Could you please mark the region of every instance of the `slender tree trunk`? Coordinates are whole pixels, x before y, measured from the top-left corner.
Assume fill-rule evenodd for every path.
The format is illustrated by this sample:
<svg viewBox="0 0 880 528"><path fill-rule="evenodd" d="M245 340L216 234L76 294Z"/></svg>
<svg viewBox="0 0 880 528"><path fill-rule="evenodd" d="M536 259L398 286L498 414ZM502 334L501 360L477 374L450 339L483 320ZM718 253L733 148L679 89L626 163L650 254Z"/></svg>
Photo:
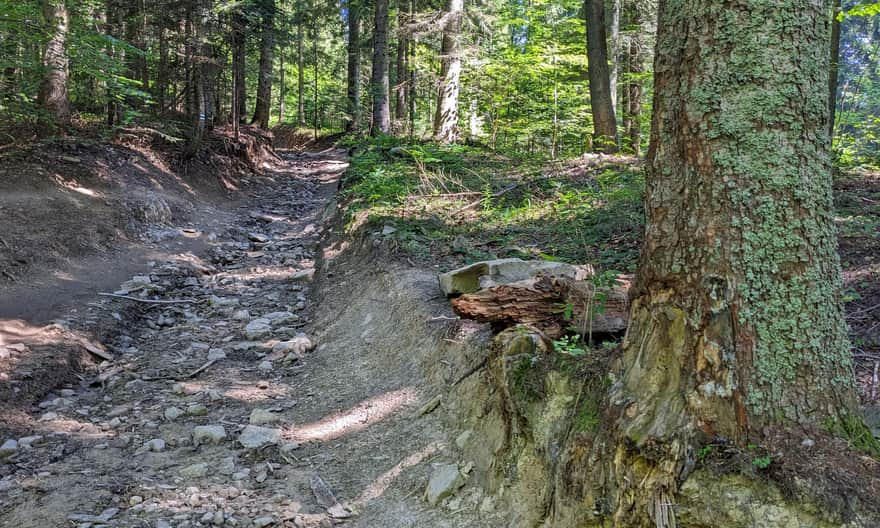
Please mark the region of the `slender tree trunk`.
<svg viewBox="0 0 880 528"><path fill-rule="evenodd" d="M589 76L589 86L594 129L593 134L593 149L598 152L615 153L618 149L618 138L614 108L610 83L607 46L606 41L604 0L586 0L587 25L587 41Z"/></svg>
<svg viewBox="0 0 880 528"><path fill-rule="evenodd" d="M829 121L829 135L833 140L836 118L836 105L838 86L840 45L841 31L841 24L838 17L841 11L841 0L832 0L831 38L830 55L830 67L828 84L829 88L829 98L828 103L830 116Z"/></svg>
<svg viewBox="0 0 880 528"><path fill-rule="evenodd" d="M407 63L409 71L407 100L409 105L409 134L412 138L415 133L416 111L417 106L416 95L416 71L414 66L416 49L418 42L418 37L414 36L408 39L408 58ZM410 0L409 7L409 14L416 14L416 0Z"/></svg>
<svg viewBox="0 0 880 528"><path fill-rule="evenodd" d="M608 51L609 49L609 83L612 106L616 112L618 108L619 80L621 45L620 18L621 20L621 4L622 0L611 0L611 7L608 26L609 30Z"/></svg>
<svg viewBox="0 0 880 528"><path fill-rule="evenodd" d="M360 0L348 0L348 33L347 56L347 106L348 120L346 124L346 132L357 132L360 125L360 95L361 37L360 33L361 17L361 11Z"/></svg>
<svg viewBox="0 0 880 528"><path fill-rule="evenodd" d="M672 498L702 442L724 437L740 444L760 440L765 427L807 425L849 429L858 423L851 357L840 295L841 280L832 207L828 140L828 6L820 2L798 4L798 9L787 9L772 0L699 1L682 10L680 2L660 1L654 108L646 194L647 227L632 297L630 324L623 346L622 373L609 396L616 425L608 429L615 450L606 459L613 477L604 485L614 499L612 525L632 527L675 527ZM736 13L735 24L727 17L723 13Z"/></svg>
<svg viewBox="0 0 880 528"><path fill-rule="evenodd" d="M247 106L246 101L247 94L246 89L246 20L239 7L232 13L232 45L233 67L234 117L235 122L238 123L245 119Z"/></svg>
<svg viewBox="0 0 880 528"><path fill-rule="evenodd" d="M313 26L313 57L314 61L313 78L313 100L314 114L313 118L314 136L315 140L318 140L320 126L319 125L319 46L319 28L317 24L317 20L315 20L315 24Z"/></svg>
<svg viewBox="0 0 880 528"><path fill-rule="evenodd" d="M623 113L623 126L626 142L637 157L640 153L641 139L641 111L643 91L642 82L642 77L646 69L646 47L645 36L648 30L643 22L647 18L651 16L643 2L629 2L623 13L624 23L628 36L624 44L621 62L625 69L625 83L622 90L623 100L621 106Z"/></svg>
<svg viewBox="0 0 880 528"><path fill-rule="evenodd" d="M306 125L304 99L305 78L304 69L304 36L303 19L305 15L301 0L298 4L299 8L299 12L297 16L297 47L298 91L297 95L298 99L297 110L297 122L300 127Z"/></svg>
<svg viewBox="0 0 880 528"><path fill-rule="evenodd" d="M119 37L118 33L120 28L119 16L121 11L119 7L118 0L106 0L105 5L105 33L111 37ZM119 120L120 111L115 90L115 80L111 78L107 83L107 125L111 127L115 125ZM106 52L110 58L116 58L119 52L115 48L114 44L111 41ZM51 2L53 0L46 0Z"/></svg>
<svg viewBox="0 0 880 528"><path fill-rule="evenodd" d="M69 14L65 0L42 0L41 6L46 24L50 31L50 39L46 46L43 56L44 76L39 89L38 104L47 111L57 125L64 126L70 123L71 115L69 93L69 62L67 44L70 25Z"/></svg>
<svg viewBox="0 0 880 528"><path fill-rule="evenodd" d="M159 112L161 114L167 110L167 102L169 75L169 62L168 58L169 54L167 38L167 34L163 19L159 23L158 33L159 47L159 60L155 88L156 95Z"/></svg>
<svg viewBox="0 0 880 528"><path fill-rule="evenodd" d="M274 0L264 0L260 3L262 19L260 57L257 96L252 124L256 124L263 129L269 129L271 98L275 30L274 23L276 6Z"/></svg>
<svg viewBox="0 0 880 528"><path fill-rule="evenodd" d="M403 133L405 129L407 118L407 101L408 67L407 63L409 42L406 27L409 22L409 15L408 10L409 4L409 0L401 0L398 7L399 11L398 16L398 32L396 66L397 73L395 87L395 114L396 128Z"/></svg>
<svg viewBox="0 0 880 528"><path fill-rule="evenodd" d="M447 0L446 22L443 33L441 48L441 70L436 111L434 122L434 139L439 142L447 144L456 142L459 137L458 119L461 66L462 62L461 53L461 21L463 10L463 0Z"/></svg>
<svg viewBox="0 0 880 528"><path fill-rule="evenodd" d="M279 99L278 112L279 124L284 124L285 106L286 87L285 80L285 65L284 61L285 55L285 46L282 45L279 50Z"/></svg>
<svg viewBox="0 0 880 528"><path fill-rule="evenodd" d="M388 11L389 7L388 0L375 0L371 91L373 106L373 112L371 128L371 135L387 134L391 133L391 126L389 92L388 21L389 15Z"/></svg>

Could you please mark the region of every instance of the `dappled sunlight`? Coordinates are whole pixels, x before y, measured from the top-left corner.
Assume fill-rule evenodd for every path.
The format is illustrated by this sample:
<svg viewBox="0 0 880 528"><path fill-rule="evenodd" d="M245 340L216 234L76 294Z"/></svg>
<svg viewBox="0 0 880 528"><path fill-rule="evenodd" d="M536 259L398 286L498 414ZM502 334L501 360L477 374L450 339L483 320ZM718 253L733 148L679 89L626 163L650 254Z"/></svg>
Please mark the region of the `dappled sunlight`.
<svg viewBox="0 0 880 528"><path fill-rule="evenodd" d="M395 391L387 392L364 401L353 408L330 415L316 422L296 427L288 428L285 432L286 437L300 442L333 440L348 434L360 431L389 417L417 401L417 392L412 386Z"/></svg>
<svg viewBox="0 0 880 528"><path fill-rule="evenodd" d="M443 443L438 441L430 444L407 457L392 468L381 475L368 486L364 490L357 498L344 505L350 509L357 509L361 508L371 501L379 497L384 494L394 480L406 469L418 464L437 453L444 447Z"/></svg>
<svg viewBox="0 0 880 528"><path fill-rule="evenodd" d="M217 279L230 278L242 281L250 281L258 279L281 280L285 280L290 278L296 273L301 271L298 267L288 266L278 266L276 267L253 267L245 269L234 270L229 272L221 273L216 275Z"/></svg>
<svg viewBox="0 0 880 528"><path fill-rule="evenodd" d="M223 391L223 396L244 402L253 403L289 395L289 386L275 383L259 384L240 384Z"/></svg>

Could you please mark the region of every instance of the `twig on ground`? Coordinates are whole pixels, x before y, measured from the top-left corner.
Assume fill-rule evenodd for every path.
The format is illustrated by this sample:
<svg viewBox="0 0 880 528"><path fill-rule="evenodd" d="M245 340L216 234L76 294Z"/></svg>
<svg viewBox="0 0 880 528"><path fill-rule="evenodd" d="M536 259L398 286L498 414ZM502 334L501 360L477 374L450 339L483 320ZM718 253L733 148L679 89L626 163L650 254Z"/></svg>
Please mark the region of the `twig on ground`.
<svg viewBox="0 0 880 528"><path fill-rule="evenodd" d="M196 369L184 377L183 379L192 378L196 376L200 373L209 368L219 360L213 359L208 361L200 367Z"/></svg>
<svg viewBox="0 0 880 528"><path fill-rule="evenodd" d="M192 299L183 299L159 300L143 299L131 296L110 293L102 292L98 292L96 295L130 300L143 303L156 304L197 304L199 301Z"/></svg>

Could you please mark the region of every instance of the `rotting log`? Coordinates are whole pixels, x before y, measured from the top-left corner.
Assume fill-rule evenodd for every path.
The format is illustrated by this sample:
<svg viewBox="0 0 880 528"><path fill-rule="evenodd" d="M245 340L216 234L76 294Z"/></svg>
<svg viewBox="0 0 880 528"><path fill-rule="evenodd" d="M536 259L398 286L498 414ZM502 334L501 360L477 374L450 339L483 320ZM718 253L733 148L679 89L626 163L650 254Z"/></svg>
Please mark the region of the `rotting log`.
<svg viewBox="0 0 880 528"><path fill-rule="evenodd" d="M619 276L615 287L598 287L591 282L562 277L540 275L528 280L486 288L476 292L462 295L452 301L453 310L461 317L507 326L526 324L533 326L552 338L560 336L567 328L574 327L582 335L602 333L617 333L626 330L629 313L627 294L630 282L628 276Z"/></svg>

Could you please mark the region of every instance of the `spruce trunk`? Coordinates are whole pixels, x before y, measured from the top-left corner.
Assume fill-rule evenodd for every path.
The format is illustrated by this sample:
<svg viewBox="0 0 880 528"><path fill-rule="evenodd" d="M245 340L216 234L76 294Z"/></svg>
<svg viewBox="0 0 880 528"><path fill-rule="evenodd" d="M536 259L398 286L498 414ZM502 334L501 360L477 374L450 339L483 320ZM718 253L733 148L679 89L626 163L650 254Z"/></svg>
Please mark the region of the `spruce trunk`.
<svg viewBox="0 0 880 528"><path fill-rule="evenodd" d="M647 228L632 296L631 322L623 346L623 372L609 397L618 417L610 472L615 526L675 526L672 499L698 447L708 440L728 439L738 443L760 442L764 427L810 425L848 429L857 422L853 370L840 293L841 281L832 211L828 134L828 4L746 0L723 2L660 2L653 120L646 195Z"/></svg>
<svg viewBox="0 0 880 528"><path fill-rule="evenodd" d="M67 49L67 44L70 25L70 20L66 2L62 0L43 0L41 4L44 18L50 31L50 39L46 46L43 58L45 73L39 89L38 104L50 114L56 125L64 126L70 122L71 116L68 85L69 77L69 61Z"/></svg>
<svg viewBox="0 0 880 528"><path fill-rule="evenodd" d="M463 0L448 0L447 5L446 22L443 33L441 55L441 71L436 112L434 122L434 139L439 142L447 144L456 142L459 137L458 117L460 84L460 78L462 66L461 49L461 20L463 9Z"/></svg>
<svg viewBox="0 0 880 528"><path fill-rule="evenodd" d="M593 120L593 150L598 152L613 153L618 151L618 139L615 114L612 97L606 38L604 0L586 0L586 18L588 59L589 87Z"/></svg>
<svg viewBox="0 0 880 528"><path fill-rule="evenodd" d="M371 88L373 104L373 117L371 129L371 135L388 134L391 130L389 85L388 31L388 0L376 0L375 5Z"/></svg>

